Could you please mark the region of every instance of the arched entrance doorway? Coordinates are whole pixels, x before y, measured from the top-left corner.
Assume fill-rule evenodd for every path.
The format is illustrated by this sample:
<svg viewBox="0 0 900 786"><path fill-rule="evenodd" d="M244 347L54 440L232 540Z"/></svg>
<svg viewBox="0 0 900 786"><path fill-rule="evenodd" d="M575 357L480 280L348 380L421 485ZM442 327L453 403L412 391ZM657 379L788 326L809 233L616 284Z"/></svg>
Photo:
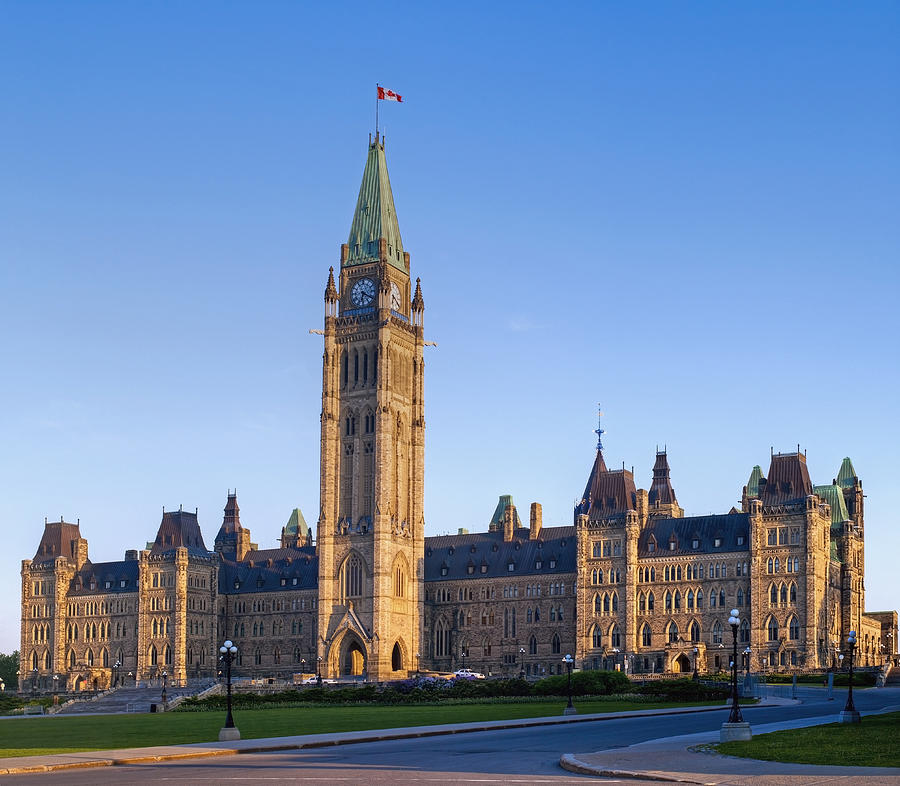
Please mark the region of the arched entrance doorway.
<svg viewBox="0 0 900 786"><path fill-rule="evenodd" d="M365 652L360 642L354 637L349 637L342 648L343 652L340 670L341 674L345 676L362 676L366 669L366 657Z"/></svg>
<svg viewBox="0 0 900 786"><path fill-rule="evenodd" d="M398 641L393 647L391 659L391 667L393 671L400 671L403 667L403 663L402 652Z"/></svg>
<svg viewBox="0 0 900 786"><path fill-rule="evenodd" d="M691 666L690 661L684 653L679 654L673 662L672 667L673 672L680 673L686 673L691 671Z"/></svg>

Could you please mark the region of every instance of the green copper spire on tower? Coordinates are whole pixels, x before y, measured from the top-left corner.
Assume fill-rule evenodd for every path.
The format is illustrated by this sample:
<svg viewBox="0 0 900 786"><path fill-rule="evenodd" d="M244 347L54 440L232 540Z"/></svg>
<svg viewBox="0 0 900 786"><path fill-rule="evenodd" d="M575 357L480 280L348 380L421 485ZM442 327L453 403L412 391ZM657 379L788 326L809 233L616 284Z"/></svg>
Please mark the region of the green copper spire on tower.
<svg viewBox="0 0 900 786"><path fill-rule="evenodd" d="M852 462L849 457L844 457L836 480L838 485L844 488L852 488L856 484L857 476L854 468Z"/></svg>
<svg viewBox="0 0 900 786"><path fill-rule="evenodd" d="M751 473L747 486L747 492L748 498L755 498L759 497L759 482L763 477L760 465L755 465Z"/></svg>
<svg viewBox="0 0 900 786"><path fill-rule="evenodd" d="M384 140L376 135L375 141L370 144L357 203L349 235L347 257L342 261L345 267L379 261L382 257L385 262L408 274L408 265L405 257L388 174L384 149Z"/></svg>

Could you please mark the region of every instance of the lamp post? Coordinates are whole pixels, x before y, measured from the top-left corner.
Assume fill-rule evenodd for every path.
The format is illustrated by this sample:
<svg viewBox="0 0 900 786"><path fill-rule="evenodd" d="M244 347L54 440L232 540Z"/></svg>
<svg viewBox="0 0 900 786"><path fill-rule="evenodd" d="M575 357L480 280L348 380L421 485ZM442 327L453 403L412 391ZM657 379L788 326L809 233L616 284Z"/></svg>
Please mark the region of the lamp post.
<svg viewBox="0 0 900 786"><path fill-rule="evenodd" d="M322 684L321 668L322 658L321 656L317 656L317 675L316 682L317 686L321 686Z"/></svg>
<svg viewBox="0 0 900 786"><path fill-rule="evenodd" d="M524 647L520 647L519 652L521 660L520 667L519 675L519 679L524 680L525 678L525 657L526 651Z"/></svg>
<svg viewBox="0 0 900 786"><path fill-rule="evenodd" d="M58 702L58 691L59 675L54 674L53 679L52 677L53 683L53 703L55 706Z"/></svg>
<svg viewBox="0 0 900 786"><path fill-rule="evenodd" d="M851 630L848 635L847 642L849 650L849 682L847 702L844 709L840 715L840 723L860 723L860 717L859 713L855 708L853 701L853 661L854 651L857 643L856 632Z"/></svg>
<svg viewBox="0 0 900 786"><path fill-rule="evenodd" d="M694 669L693 670L693 678L696 682L699 678L698 667L698 657L699 649L695 646L693 649Z"/></svg>
<svg viewBox="0 0 900 786"><path fill-rule="evenodd" d="M239 731L235 726L232 714L232 697L231 668L234 657L237 652L237 648L231 640L225 640L219 650L226 668L227 712L225 726L219 731L219 741L237 740L241 738Z"/></svg>
<svg viewBox="0 0 900 786"><path fill-rule="evenodd" d="M418 677L420 673L420 658L421 656L419 652L415 652L416 664L416 676Z"/></svg>
<svg viewBox="0 0 900 786"><path fill-rule="evenodd" d="M728 622L731 627L733 636L733 649L731 662L732 700L729 718L722 726L720 733L720 741L724 742L736 740L748 740L752 738L750 724L743 719L739 704L737 686L737 673L738 669L737 652L737 636L740 623L739 610L735 608L731 612Z"/></svg>
<svg viewBox="0 0 900 786"><path fill-rule="evenodd" d="M32 672L32 693L35 693L37 689L38 674L38 670L36 667Z"/></svg>
<svg viewBox="0 0 900 786"><path fill-rule="evenodd" d="M127 676L130 682L133 678L133 673L130 671L129 671Z"/></svg>
<svg viewBox="0 0 900 786"><path fill-rule="evenodd" d="M748 645L744 651L745 672L749 677L750 665L750 661L751 649Z"/></svg>
<svg viewBox="0 0 900 786"><path fill-rule="evenodd" d="M19 692L23 692L22 691L21 670L17 668L16 673L16 688Z"/></svg>
<svg viewBox="0 0 900 786"><path fill-rule="evenodd" d="M567 684L568 702L563 714L568 715L577 714L577 710L574 706L572 698L572 687L571 678L573 665L574 661L571 654L566 654L562 660L566 667L567 671Z"/></svg>
<svg viewBox="0 0 900 786"><path fill-rule="evenodd" d="M117 687L119 683L120 674L121 662L117 659L113 667L113 672L114 676L113 687Z"/></svg>
<svg viewBox="0 0 900 786"><path fill-rule="evenodd" d="M300 662L301 666L301 680L305 679L305 670L306 662L305 658L301 658Z"/></svg>
<svg viewBox="0 0 900 786"><path fill-rule="evenodd" d="M166 706L167 702L167 671L164 669L162 673L163 683L162 691L161 696L161 700L164 707Z"/></svg>

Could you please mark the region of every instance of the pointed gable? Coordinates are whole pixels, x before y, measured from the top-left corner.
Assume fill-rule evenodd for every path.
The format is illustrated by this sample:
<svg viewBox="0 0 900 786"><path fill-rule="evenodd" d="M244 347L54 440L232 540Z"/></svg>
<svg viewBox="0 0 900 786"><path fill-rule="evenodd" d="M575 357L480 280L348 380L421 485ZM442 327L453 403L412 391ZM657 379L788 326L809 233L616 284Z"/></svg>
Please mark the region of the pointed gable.
<svg viewBox="0 0 900 786"><path fill-rule="evenodd" d="M348 253L344 265L355 265L379 261L379 241L384 240L386 247L386 262L404 272L408 272L385 158L384 141L376 136L374 143L370 144L357 203L352 222L348 242Z"/></svg>

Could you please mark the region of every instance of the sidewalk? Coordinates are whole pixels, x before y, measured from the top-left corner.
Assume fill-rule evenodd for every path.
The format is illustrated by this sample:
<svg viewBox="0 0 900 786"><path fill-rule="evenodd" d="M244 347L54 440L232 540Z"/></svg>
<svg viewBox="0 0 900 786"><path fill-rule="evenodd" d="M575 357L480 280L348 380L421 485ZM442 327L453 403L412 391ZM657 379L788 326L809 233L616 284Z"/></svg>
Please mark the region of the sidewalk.
<svg viewBox="0 0 900 786"><path fill-rule="evenodd" d="M180 759L304 749L365 742L373 742L452 734L574 723L611 721L618 719L706 712L722 713L723 705L690 707L565 716L538 717L515 720L451 724L311 735L150 747L9 758L0 758L0 775L20 774L82 768L168 761ZM773 699L756 706L771 706L795 703L791 701Z"/></svg>
<svg viewBox="0 0 900 786"><path fill-rule="evenodd" d="M900 784L900 768L854 767L812 765L764 761L719 755L704 746L720 742L717 731L665 738L590 754L563 754L559 763L565 770L588 775L701 784L710 786L773 783L786 786L803 786L807 784L827 784L832 782L849 785ZM837 720L837 712L833 718L813 718L754 726L754 735L833 722Z"/></svg>

